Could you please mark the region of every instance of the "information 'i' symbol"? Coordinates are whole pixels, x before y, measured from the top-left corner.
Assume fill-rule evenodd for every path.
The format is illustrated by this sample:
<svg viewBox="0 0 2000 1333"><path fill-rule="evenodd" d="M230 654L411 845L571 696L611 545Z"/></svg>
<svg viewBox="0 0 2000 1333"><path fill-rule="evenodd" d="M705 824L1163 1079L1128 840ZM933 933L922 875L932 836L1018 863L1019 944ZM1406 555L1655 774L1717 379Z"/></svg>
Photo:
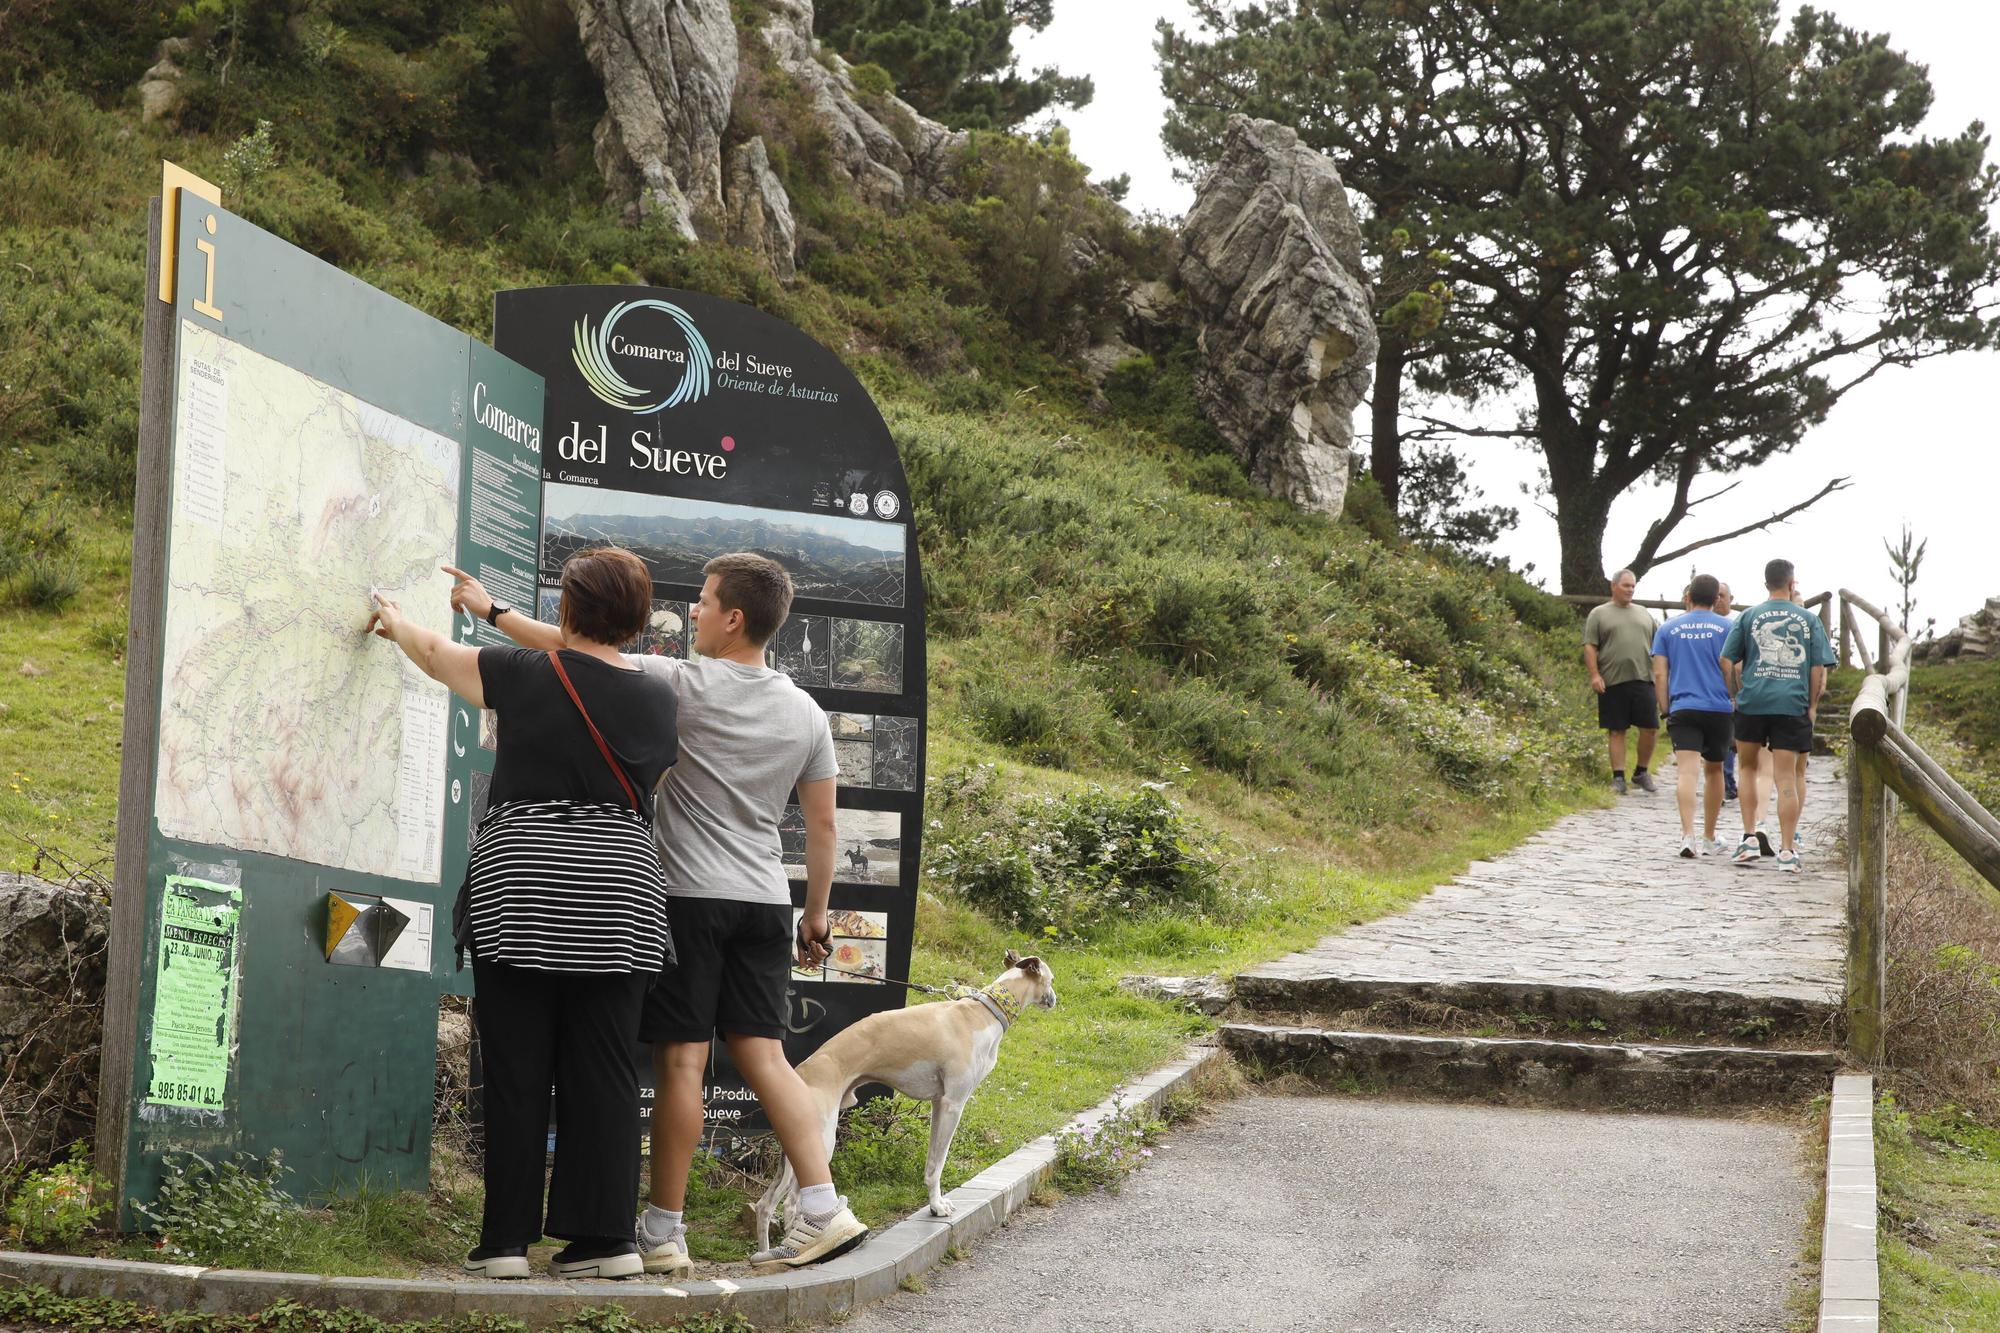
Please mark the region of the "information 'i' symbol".
<svg viewBox="0 0 2000 1333"><path fill-rule="evenodd" d="M223 313L213 302L215 291L216 248L208 239L197 238L196 245L205 257L206 263L203 297L191 303L197 312L219 322L223 319ZM216 216L211 213L204 216L204 229L210 237L217 234Z"/></svg>

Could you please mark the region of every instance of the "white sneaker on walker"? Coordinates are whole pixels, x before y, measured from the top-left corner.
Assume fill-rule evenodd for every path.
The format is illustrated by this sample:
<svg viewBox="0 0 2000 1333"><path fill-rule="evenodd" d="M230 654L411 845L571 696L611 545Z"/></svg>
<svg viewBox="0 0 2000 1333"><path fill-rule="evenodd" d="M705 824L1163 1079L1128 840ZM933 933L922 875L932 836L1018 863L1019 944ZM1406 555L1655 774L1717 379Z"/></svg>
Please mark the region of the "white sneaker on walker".
<svg viewBox="0 0 2000 1333"><path fill-rule="evenodd" d="M785 1271L829 1259L852 1250L866 1239L870 1229L855 1217L842 1197L838 1210L816 1222L802 1213L793 1218L786 1234L776 1247L753 1254L749 1262L754 1273L765 1274Z"/></svg>
<svg viewBox="0 0 2000 1333"><path fill-rule="evenodd" d="M642 1219L635 1229L635 1238L644 1266L644 1271L649 1274L659 1274L678 1279L687 1277L691 1271L691 1258L686 1245L686 1228L684 1224L675 1227L667 1238L659 1239L648 1232Z"/></svg>

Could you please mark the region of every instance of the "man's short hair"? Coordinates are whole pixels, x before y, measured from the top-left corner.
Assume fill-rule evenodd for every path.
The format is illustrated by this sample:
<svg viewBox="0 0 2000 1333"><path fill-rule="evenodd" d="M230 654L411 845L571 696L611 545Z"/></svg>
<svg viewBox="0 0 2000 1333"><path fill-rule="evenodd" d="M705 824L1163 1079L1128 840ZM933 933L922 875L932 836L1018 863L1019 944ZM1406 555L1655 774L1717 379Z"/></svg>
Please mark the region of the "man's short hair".
<svg viewBox="0 0 2000 1333"><path fill-rule="evenodd" d="M1773 559L1767 563L1765 570L1765 585L1767 590L1776 590L1784 588L1792 583L1795 573L1794 563L1784 559Z"/></svg>
<svg viewBox="0 0 2000 1333"><path fill-rule="evenodd" d="M1614 585L1629 576L1633 578L1636 584L1637 577L1633 570L1628 568L1624 568L1617 571L1611 575L1609 582Z"/></svg>
<svg viewBox="0 0 2000 1333"><path fill-rule="evenodd" d="M1713 607L1717 599L1720 588L1719 580L1714 575L1702 574L1696 576L1689 585L1687 595L1692 604L1697 607Z"/></svg>
<svg viewBox="0 0 2000 1333"><path fill-rule="evenodd" d="M744 617L744 634L754 643L761 646L769 642L788 617L794 594L792 581L787 571L775 561L756 553L741 552L715 557L704 566L704 574L718 577L716 599L724 609L741 611Z"/></svg>
<svg viewBox="0 0 2000 1333"><path fill-rule="evenodd" d="M565 562L560 576L562 616L569 631L599 643L616 646L630 642L645 628L651 611L652 580L648 568L635 554L617 547L604 546L581 549Z"/></svg>

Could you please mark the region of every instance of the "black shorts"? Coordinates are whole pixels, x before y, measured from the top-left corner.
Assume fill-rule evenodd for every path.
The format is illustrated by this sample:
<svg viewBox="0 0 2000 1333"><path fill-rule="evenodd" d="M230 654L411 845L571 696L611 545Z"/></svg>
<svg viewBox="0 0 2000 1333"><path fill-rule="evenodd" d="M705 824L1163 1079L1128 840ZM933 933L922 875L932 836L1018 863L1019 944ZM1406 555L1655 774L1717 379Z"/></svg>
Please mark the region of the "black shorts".
<svg viewBox="0 0 2000 1333"><path fill-rule="evenodd" d="M1736 740L1764 746L1774 751L1808 753L1812 750L1814 730L1812 720L1806 715L1761 715L1744 713L1736 715L1735 726Z"/></svg>
<svg viewBox="0 0 2000 1333"><path fill-rule="evenodd" d="M1641 730L1657 730L1659 723L1655 685L1650 681L1629 681L1610 685L1598 698L1599 727L1605 731L1620 732L1636 727Z"/></svg>
<svg viewBox="0 0 2000 1333"><path fill-rule="evenodd" d="M1702 759L1710 763L1722 762L1730 750L1733 728L1733 714L1728 712L1683 709L1672 712L1667 720L1672 749L1676 751L1699 751Z"/></svg>
<svg viewBox="0 0 2000 1333"><path fill-rule="evenodd" d="M783 1039L785 1035L794 920L790 905L669 896L668 915L679 964L662 975L647 996L638 1037L645 1042L706 1042L715 1034Z"/></svg>

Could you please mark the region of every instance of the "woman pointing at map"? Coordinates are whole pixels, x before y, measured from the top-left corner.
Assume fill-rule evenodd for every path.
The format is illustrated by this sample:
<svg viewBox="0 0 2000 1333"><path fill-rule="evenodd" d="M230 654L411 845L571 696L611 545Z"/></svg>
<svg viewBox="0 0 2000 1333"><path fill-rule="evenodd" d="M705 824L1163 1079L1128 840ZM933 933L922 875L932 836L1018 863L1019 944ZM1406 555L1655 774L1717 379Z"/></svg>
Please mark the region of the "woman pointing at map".
<svg viewBox="0 0 2000 1333"><path fill-rule="evenodd" d="M626 551L600 546L571 555L561 571L561 649L472 648L408 621L395 603L376 594L368 629L395 642L420 669L475 706L496 710L499 740L486 814L480 823L467 874L478 1031L485 1065L485 1202L480 1244L465 1258L465 1271L490 1277L528 1277L527 1248L546 1234L572 1242L550 1262L557 1277L624 1277L642 1272L630 1215L639 1187L639 1089L632 1055L648 984L673 958L661 869L650 826L653 789L676 759L675 696L665 680L626 666L617 647L640 633L651 609L651 578L642 562ZM544 1218L542 1186L552 1085L559 1133ZM488 620L510 609L495 603Z"/></svg>

